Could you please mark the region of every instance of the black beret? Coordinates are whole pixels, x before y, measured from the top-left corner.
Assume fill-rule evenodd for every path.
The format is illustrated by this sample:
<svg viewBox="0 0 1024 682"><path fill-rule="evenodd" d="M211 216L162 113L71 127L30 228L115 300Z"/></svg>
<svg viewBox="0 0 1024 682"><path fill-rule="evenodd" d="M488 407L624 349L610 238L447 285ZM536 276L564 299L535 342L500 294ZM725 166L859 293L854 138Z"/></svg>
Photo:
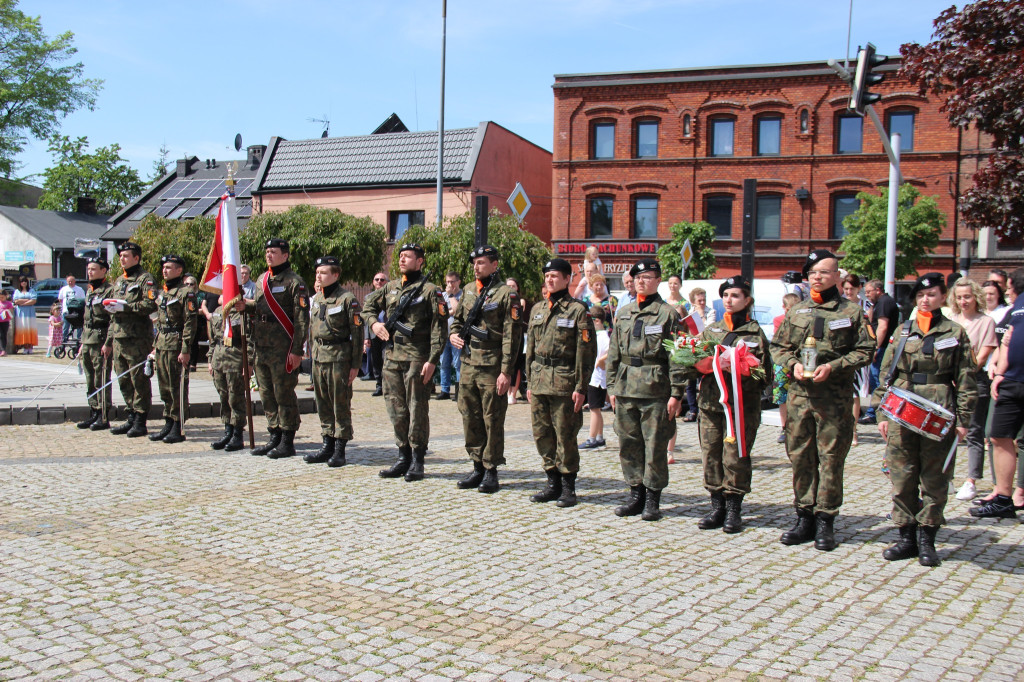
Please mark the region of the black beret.
<svg viewBox="0 0 1024 682"><path fill-rule="evenodd" d="M567 260L560 258L553 258L544 265L542 269L542 273L546 273L550 271L555 271L560 272L567 276L572 275L572 269L570 264Z"/></svg>
<svg viewBox="0 0 1024 682"><path fill-rule="evenodd" d="M338 258L333 256L322 256L316 260L316 267L325 266L340 266Z"/></svg>
<svg viewBox="0 0 1024 682"><path fill-rule="evenodd" d="M406 251L411 251L415 253L418 257L422 258L425 256L425 252L422 246L416 243L404 243L398 250L399 253Z"/></svg>
<svg viewBox="0 0 1024 682"><path fill-rule="evenodd" d="M140 246L133 242L127 241L117 246L117 250L119 254L126 251L130 251L134 253L139 256L141 256L142 250Z"/></svg>
<svg viewBox="0 0 1024 682"><path fill-rule="evenodd" d="M103 258L97 257L87 259L87 264L91 263L96 264L105 269L109 269L109 263Z"/></svg>
<svg viewBox="0 0 1024 682"><path fill-rule="evenodd" d="M487 257L495 260L499 260L499 253L497 249L490 245L484 245L472 250L469 256L471 261L472 261L480 257Z"/></svg>
<svg viewBox="0 0 1024 682"><path fill-rule="evenodd" d="M631 267L629 274L634 277L639 273L646 272L653 272L661 276L661 268L660 264L656 259L650 258L643 258Z"/></svg>
<svg viewBox="0 0 1024 682"><path fill-rule="evenodd" d="M178 265L183 268L187 267L184 259L177 255L173 254L167 254L161 258L161 264L165 264L170 263Z"/></svg>
<svg viewBox="0 0 1024 682"><path fill-rule="evenodd" d="M911 291L911 296L916 298L916 294L921 290L937 286L944 295L947 291L947 289L944 276L941 273L931 272L918 277Z"/></svg>
<svg viewBox="0 0 1024 682"><path fill-rule="evenodd" d="M277 238L271 238L266 241L265 245L265 249L273 248L277 248L286 253L290 251L288 241L283 239Z"/></svg>
<svg viewBox="0 0 1024 682"><path fill-rule="evenodd" d="M808 256L802 269L802 273L805 279L806 278L811 267L822 260L829 259L834 259L838 260L838 256L826 249L818 249L811 252Z"/></svg>
<svg viewBox="0 0 1024 682"><path fill-rule="evenodd" d="M751 292L751 282L741 275L737 275L728 278L720 285L719 292L719 297L723 296L726 290L732 288L737 288L742 289L748 297Z"/></svg>

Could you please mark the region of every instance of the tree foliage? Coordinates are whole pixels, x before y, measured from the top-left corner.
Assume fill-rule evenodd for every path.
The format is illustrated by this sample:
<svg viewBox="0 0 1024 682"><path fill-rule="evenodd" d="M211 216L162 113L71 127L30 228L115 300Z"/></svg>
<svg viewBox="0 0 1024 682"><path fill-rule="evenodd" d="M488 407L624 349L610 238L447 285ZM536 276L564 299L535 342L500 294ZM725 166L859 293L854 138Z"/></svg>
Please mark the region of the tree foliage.
<svg viewBox="0 0 1024 682"><path fill-rule="evenodd" d="M77 51L73 45L74 33L66 32L49 39L43 32L39 18L27 16L17 8L17 0L0 0L0 173L9 176L16 166L15 157L22 151L29 138L50 139L59 132L62 118L83 107L92 109L103 81L82 78L84 68L81 62L70 63Z"/></svg>
<svg viewBox="0 0 1024 682"><path fill-rule="evenodd" d="M159 283L161 276L161 257L171 253L181 256L187 263L186 271L200 277L205 270L215 231L215 222L213 218L203 216L190 220L179 221L161 217L151 213L142 220L132 238L142 249L141 264L144 270L155 276ZM111 264L110 277L117 277L121 272L120 263L116 260Z"/></svg>
<svg viewBox="0 0 1024 682"><path fill-rule="evenodd" d="M343 213L337 209L323 208L306 205L297 205L284 212L254 215L240 235L240 248L243 261L251 265L257 272L265 266L264 254L266 239L279 238L289 241L291 266L311 287L315 274L315 261L322 256L331 255L339 258L342 282L369 283L375 273L380 270L384 261L385 228L368 217L358 217Z"/></svg>
<svg viewBox="0 0 1024 682"><path fill-rule="evenodd" d="M169 172L170 164L169 159L170 151L165 144L161 144L158 154L158 158L154 160L149 181L151 183L161 178Z"/></svg>
<svg viewBox="0 0 1024 682"><path fill-rule="evenodd" d="M464 284L473 280L472 264L468 257L475 244L475 212L471 211L444 220L440 226L413 226L399 239L398 243L419 243L425 250L425 270L435 284L442 286L447 272L452 271L459 273ZM541 268L552 257L544 243L535 235L523 229L513 216L505 215L494 209L488 215L488 242L498 250L500 255L499 267L502 277L514 277L520 284L522 297L529 301L537 301L540 297L542 278ZM398 250L392 252L390 276L398 275Z"/></svg>
<svg viewBox="0 0 1024 682"><path fill-rule="evenodd" d="M848 232L841 245L841 250L846 254L841 262L842 268L868 279L884 279L885 264L889 189L884 187L881 196L865 192L857 194L860 204L857 211L844 219L843 223ZM905 184L899 188L897 222L897 244L895 266L895 275L898 280L916 273L918 264L930 261L929 256L938 244L941 233L946 221L934 197L923 196L912 186Z"/></svg>
<svg viewBox="0 0 1024 682"><path fill-rule="evenodd" d="M115 143L88 153L88 138L82 137L73 140L66 136L58 136L51 141L49 149L54 156L54 164L44 172L43 193L37 207L44 210L75 211L77 197L90 196L96 200L98 213L102 215L113 215L142 192L146 186L135 169L131 168L120 155L120 146Z"/></svg>
<svg viewBox="0 0 1024 682"><path fill-rule="evenodd" d="M955 5L941 13L934 23L933 41L925 45L910 43L902 46L903 73L924 92L947 96L943 108L951 124L960 127L972 125L994 137L995 153L989 164L974 175L975 184L961 197L960 205L966 223L973 227L993 227L1000 236L1017 237L1024 235L1024 167L1019 159L1024 146L1024 109L1018 104L1024 100L1024 0L978 0L957 11Z"/></svg>
<svg viewBox="0 0 1024 682"><path fill-rule="evenodd" d="M670 274L680 274L682 267L681 251L688 238L694 254L686 271L686 279L705 279L712 278L717 270L713 246L716 236L716 228L708 222L701 221L694 223L683 221L670 226L671 241L659 248L658 257L662 268L663 278L667 279Z"/></svg>

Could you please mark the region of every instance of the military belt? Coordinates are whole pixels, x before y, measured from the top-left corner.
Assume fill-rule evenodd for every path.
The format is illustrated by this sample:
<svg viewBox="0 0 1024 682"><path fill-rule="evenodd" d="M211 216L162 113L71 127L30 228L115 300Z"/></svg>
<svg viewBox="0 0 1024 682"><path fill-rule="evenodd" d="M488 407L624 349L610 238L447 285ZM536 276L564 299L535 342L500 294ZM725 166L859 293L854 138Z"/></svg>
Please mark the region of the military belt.
<svg viewBox="0 0 1024 682"><path fill-rule="evenodd" d="M341 338L323 339L319 338L315 340L318 344L327 346L334 345L339 345L351 342L351 336L346 336L348 337Z"/></svg>
<svg viewBox="0 0 1024 682"><path fill-rule="evenodd" d="M535 361L544 366L556 367L563 366L570 366L570 362L566 359L562 358L554 358L542 356L536 356Z"/></svg>
<svg viewBox="0 0 1024 682"><path fill-rule="evenodd" d="M109 323L99 324L94 324L90 322L85 326L89 329L98 330L104 330L109 328Z"/></svg>
<svg viewBox="0 0 1024 682"><path fill-rule="evenodd" d="M649 358L629 356L628 359L628 364L633 367L661 365L661 361L655 358Z"/></svg>
<svg viewBox="0 0 1024 682"><path fill-rule="evenodd" d="M918 373L909 373L909 379L911 383L924 385L931 384L952 384L952 374L948 373L938 374L934 374Z"/></svg>
<svg viewBox="0 0 1024 682"><path fill-rule="evenodd" d="M471 348L480 349L498 349L502 346L500 343L486 342L480 341L474 338L473 337L470 344Z"/></svg>
<svg viewBox="0 0 1024 682"><path fill-rule="evenodd" d="M161 333L174 334L180 334L184 331L182 326L171 326L169 327L164 327L160 330Z"/></svg>

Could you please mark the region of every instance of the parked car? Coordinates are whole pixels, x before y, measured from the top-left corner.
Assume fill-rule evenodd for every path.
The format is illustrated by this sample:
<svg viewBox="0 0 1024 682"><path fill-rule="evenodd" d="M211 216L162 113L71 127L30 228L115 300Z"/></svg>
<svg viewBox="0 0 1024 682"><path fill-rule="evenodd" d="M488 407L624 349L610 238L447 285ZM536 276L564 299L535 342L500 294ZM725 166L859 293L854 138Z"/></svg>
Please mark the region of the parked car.
<svg viewBox="0 0 1024 682"><path fill-rule="evenodd" d="M39 312L48 313L51 305L56 301L59 291L66 283L65 279L53 278L45 278L47 279L37 280L32 287L37 295L36 305L35 306L37 315Z"/></svg>

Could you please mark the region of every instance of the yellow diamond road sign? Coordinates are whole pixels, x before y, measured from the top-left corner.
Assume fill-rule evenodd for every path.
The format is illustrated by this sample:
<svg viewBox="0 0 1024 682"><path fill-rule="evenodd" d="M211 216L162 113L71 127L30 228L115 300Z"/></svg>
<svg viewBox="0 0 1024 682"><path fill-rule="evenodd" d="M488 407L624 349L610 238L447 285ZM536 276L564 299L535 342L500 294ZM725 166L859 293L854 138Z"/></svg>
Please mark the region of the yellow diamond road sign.
<svg viewBox="0 0 1024 682"><path fill-rule="evenodd" d="M686 239L683 247L681 251L681 255L684 267L688 266L693 256L693 251L688 238Z"/></svg>
<svg viewBox="0 0 1024 682"><path fill-rule="evenodd" d="M512 193L508 198L507 203L516 218L521 222L525 217L532 205L532 203L526 193L521 184L517 182L516 186Z"/></svg>

